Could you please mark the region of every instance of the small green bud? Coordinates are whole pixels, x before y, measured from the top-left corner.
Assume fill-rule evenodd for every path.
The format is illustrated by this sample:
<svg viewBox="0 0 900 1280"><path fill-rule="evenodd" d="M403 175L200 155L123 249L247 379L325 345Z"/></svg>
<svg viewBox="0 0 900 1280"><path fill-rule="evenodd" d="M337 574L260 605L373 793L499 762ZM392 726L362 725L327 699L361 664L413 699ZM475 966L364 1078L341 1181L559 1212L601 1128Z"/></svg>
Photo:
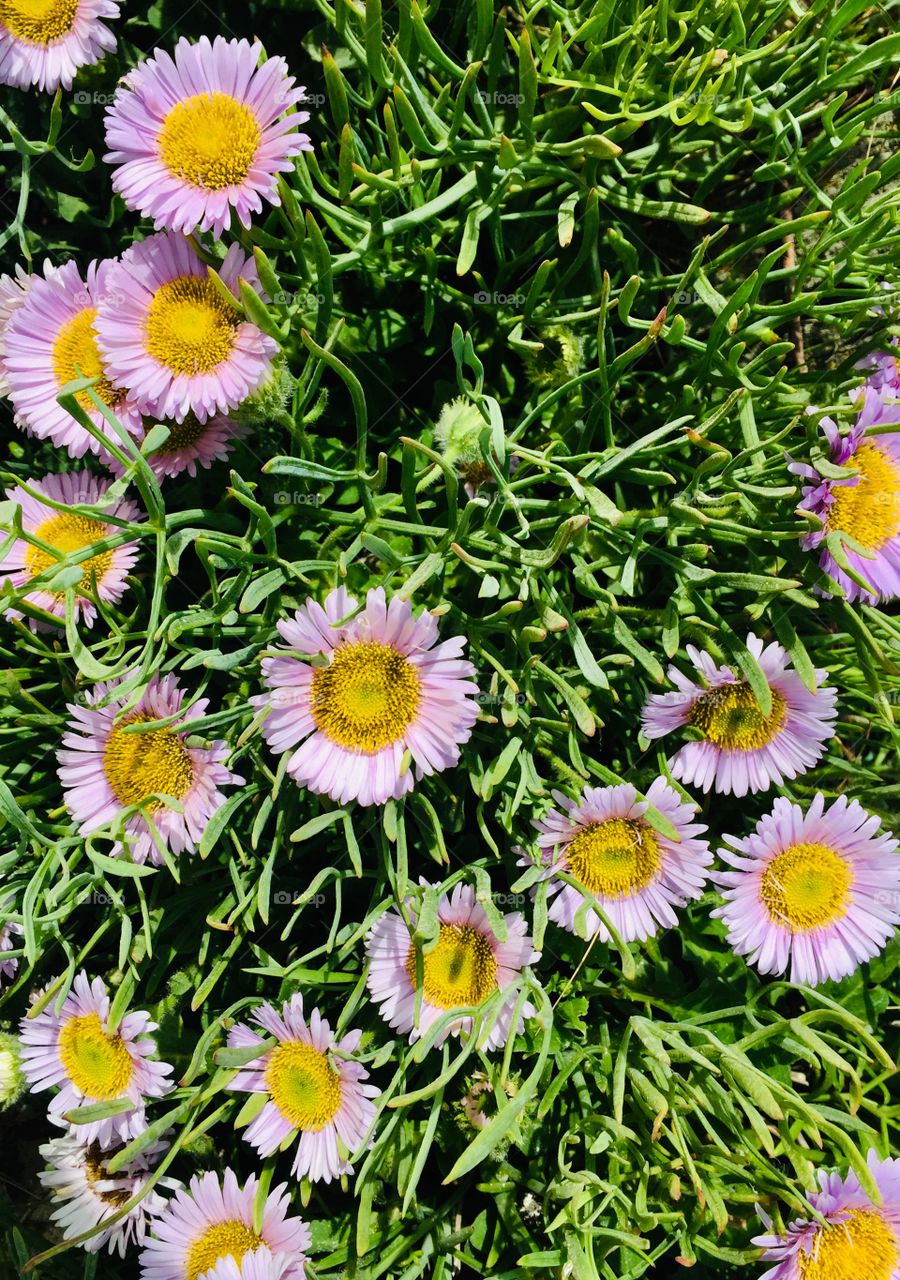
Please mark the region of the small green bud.
<svg viewBox="0 0 900 1280"><path fill-rule="evenodd" d="M22 1051L19 1039L15 1036L8 1033L0 1032L0 1109L6 1109L16 1102L25 1090L27 1083L22 1068Z"/></svg>
<svg viewBox="0 0 900 1280"><path fill-rule="evenodd" d="M532 383L538 387L548 389L561 386L577 375L582 368L584 357L583 340L567 327L555 324L539 331L538 338L543 344L542 350L528 353L524 356L527 375Z"/></svg>
<svg viewBox="0 0 900 1280"><path fill-rule="evenodd" d="M296 384L296 380L284 362L279 360L275 364L267 380L235 410L232 416L238 421L247 426L258 427L278 418L285 413Z"/></svg>

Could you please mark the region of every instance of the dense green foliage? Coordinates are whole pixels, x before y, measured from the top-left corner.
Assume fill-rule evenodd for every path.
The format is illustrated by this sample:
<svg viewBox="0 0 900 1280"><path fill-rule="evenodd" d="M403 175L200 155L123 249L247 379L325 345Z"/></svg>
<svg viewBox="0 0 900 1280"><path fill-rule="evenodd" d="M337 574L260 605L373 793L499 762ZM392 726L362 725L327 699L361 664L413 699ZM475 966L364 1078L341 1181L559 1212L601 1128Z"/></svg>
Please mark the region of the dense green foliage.
<svg viewBox="0 0 900 1280"><path fill-rule="evenodd" d="M839 691L840 725L819 768L783 790L796 799L849 792L890 827L896 818L900 627L891 610L822 599L784 452L806 459L821 447L811 404L845 414L856 359L890 340L891 267L900 246L896 4L716 0L492 5L259 0L220 11L161 2L116 23L120 49L60 98L2 93L6 264L115 255L146 230L112 193L103 154L102 110L124 70L181 34L258 35L309 88L315 151L300 159L276 209L239 238L258 249L272 302L258 320L282 340L297 387L223 466L155 490L142 463L134 479L148 514L136 580L120 606L93 628L37 634L7 621L0 627L2 880L25 927L23 959L0 1016L14 1026L32 988L85 966L152 1013L181 1088L153 1114L172 1113L176 1172L258 1163L233 1126L242 1101L223 1091L223 1020L299 988L343 1027L363 1026L369 1068L384 1093L373 1146L346 1185L295 1191L315 1236L310 1275L364 1279L535 1274L625 1280L692 1267L697 1280L755 1273L756 1200L785 1219L801 1211L816 1168L861 1167L868 1146L891 1146L894 947L842 984L811 990L760 978L728 949L711 890L672 931L645 945L589 947L546 922L546 899L532 901L517 861L552 790L626 779L646 790L668 754L639 740L640 707L688 642L754 673L747 632L780 638L801 672L824 666ZM459 765L382 809L341 808L296 788L263 743L250 704L278 618L342 580L358 593L380 583L442 613L442 632L467 635L482 692L482 715ZM71 702L95 680L133 670L171 670L212 709L195 731L228 738L246 782L209 826L200 855L155 871L108 858L109 842L78 837L63 805L54 759ZM423 877L436 884L474 878L489 900L530 916L542 957L529 981L539 1016L505 1054L483 1056L454 1040L425 1054L393 1038L365 996L363 936L374 915ZM35 1146L49 1136L40 1095L4 1115L0 1269L52 1247ZM446 400L463 393L484 406L486 483L471 502L455 469L435 453L433 427ZM63 454L17 433L5 409L4 482L72 467ZM747 834L773 794L702 802L712 834ZM35 1273L46 1277L133 1277L137 1266L66 1250ZM459 1106L471 1082L489 1080L488 1128L475 1132Z"/></svg>

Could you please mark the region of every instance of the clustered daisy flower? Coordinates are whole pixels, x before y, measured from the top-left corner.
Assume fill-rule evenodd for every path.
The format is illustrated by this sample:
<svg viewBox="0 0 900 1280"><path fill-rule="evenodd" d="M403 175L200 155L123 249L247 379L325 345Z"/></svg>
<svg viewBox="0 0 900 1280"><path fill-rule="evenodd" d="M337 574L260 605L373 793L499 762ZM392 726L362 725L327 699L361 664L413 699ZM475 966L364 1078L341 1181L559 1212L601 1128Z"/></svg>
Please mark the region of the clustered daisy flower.
<svg viewBox="0 0 900 1280"><path fill-rule="evenodd" d="M265 1002L253 1016L265 1036L274 1037L277 1043L241 1067L228 1088L267 1095L265 1105L246 1130L245 1138L264 1159L299 1134L292 1175L328 1182L352 1170L346 1155L354 1153L365 1138L376 1112L371 1100L380 1090L366 1082L370 1073L352 1057L359 1048L362 1032L353 1030L338 1038L316 1008L305 1020L302 995L297 994L278 1011ZM264 1036L244 1024L238 1024L229 1032L228 1045L236 1049L264 1045Z"/></svg>
<svg viewBox="0 0 900 1280"><path fill-rule="evenodd" d="M111 287L99 307L96 320L97 342L114 384L127 389L143 413L183 421L190 412L200 421L237 407L269 374L278 345L245 318L242 312L217 285L191 242L179 234L161 232L133 245L110 270ZM256 265L234 244L217 270L222 283L234 294L241 278L259 292Z"/></svg>
<svg viewBox="0 0 900 1280"><path fill-rule="evenodd" d="M598 936L601 941L611 941L608 928L592 904L599 906L624 942L651 938L659 928L677 925L676 909L701 896L712 858L707 842L700 838L708 828L692 821L694 810L661 778L655 779L642 802L631 784L586 789L578 803L555 791L552 796L562 809L552 809L543 819L534 823L552 899L548 917L564 928L583 937ZM645 814L651 805L675 827L676 840L650 825ZM580 889L558 878L561 871L578 882Z"/></svg>
<svg viewBox="0 0 900 1280"><path fill-rule="evenodd" d="M77 974L59 1009L52 999L39 1013L24 1017L19 1028L23 1044L22 1069L34 1092L58 1088L47 1109L50 1121L66 1127L66 1114L89 1104L124 1099L133 1105L121 1113L69 1126L82 1142L108 1148L115 1142L126 1143L146 1129L145 1108L147 1100L160 1098L172 1089L170 1065L152 1059L156 1046L149 1033L157 1028L146 1012L125 1012L114 1029L109 1026L110 1002L105 983L82 972Z"/></svg>
<svg viewBox="0 0 900 1280"><path fill-rule="evenodd" d="M864 961L880 953L900 922L900 860L897 840L881 832L878 818L869 815L857 802L842 795L827 808L823 794L816 794L807 811L783 798L776 799L772 812L762 818L748 838L725 837L729 848L718 851L729 869L714 875L726 904L713 912L725 921L731 945L764 973L789 973L792 982L814 985L848 976Z"/></svg>
<svg viewBox="0 0 900 1280"><path fill-rule="evenodd" d="M879 367L857 401L859 411L851 430L843 436L835 420L824 416L819 424L829 448L831 462L856 473L840 479L823 476L813 465L791 461L790 470L807 480L799 510L817 517L823 526L803 536L802 545L806 550L818 550L820 567L840 587L848 600L862 600L872 604L900 597L900 387L894 375ZM836 561L828 540L829 534L848 534L862 550L844 544L843 553L849 565L862 582L856 580ZM869 434L871 429L896 423L898 431Z"/></svg>
<svg viewBox="0 0 900 1280"><path fill-rule="evenodd" d="M439 1045L450 1035L471 1034L476 1022L471 1010L484 1006L497 993L508 993L479 1028L479 1046L487 1050L502 1047L536 1011L528 1000L521 1005L518 1019L513 1023L519 992L518 985L522 969L538 960L523 914L514 911L503 916L505 937L499 936L471 886L459 883L450 894L442 894L437 905L437 937L432 947L419 953L406 920L393 908L381 916L368 935L366 945L369 961L368 988L383 1018L393 1028L414 1041L456 1009L460 1016L449 1019L435 1041ZM405 906L414 930L417 917L412 899Z"/></svg>
<svg viewBox="0 0 900 1280"><path fill-rule="evenodd" d="M198 469L209 469L215 462L224 461L229 457L236 442L247 435L247 429L228 415L217 413L201 421L190 410L180 422L174 419L162 420L162 424L169 430L169 436L165 441L146 455L146 459L158 482L186 473L192 477L198 475ZM145 437L156 423L152 415L146 419ZM110 469L120 475L124 469L115 461Z"/></svg>
<svg viewBox="0 0 900 1280"><path fill-rule="evenodd" d="M57 1206L51 1215L67 1241L93 1231L83 1246L87 1252L98 1252L105 1248L123 1258L129 1245L144 1243L150 1221L165 1208L165 1198L153 1188L121 1218L107 1226L102 1225L118 1215L125 1205L142 1191L155 1164L168 1147L166 1142L153 1142L118 1171L112 1174L107 1167L112 1157L123 1149L119 1145L105 1150L97 1141L88 1143L79 1137L69 1135L56 1138L38 1149L49 1168L38 1175L41 1183L50 1193ZM174 1189L179 1183L164 1178L160 1185Z"/></svg>
<svg viewBox="0 0 900 1280"><path fill-rule="evenodd" d="M642 715L642 732L653 741L678 729L689 726L701 736L681 747L667 763L673 776L686 784L741 797L806 773L821 757L825 744L833 735L836 716L836 689L821 687L828 673L817 669L814 690L807 689L780 643L767 644L751 633L746 647L763 672L771 692L771 709L764 713L748 680L725 666L717 666L711 655L689 644L685 649L699 679L687 678L672 664L667 675L678 691L649 696Z"/></svg>
<svg viewBox="0 0 900 1280"><path fill-rule="evenodd" d="M116 695L123 681L96 683L83 705L69 704L71 720L58 755L60 780L64 789L66 803L82 834L88 835L124 819L123 838L134 862L160 865L164 861L161 844L176 854L194 851L212 814L225 802L220 787L244 781L224 764L230 750L225 742L216 741L205 747L190 745L184 727L186 695L173 676L153 677L135 702L127 690ZM194 718L203 717L209 701L201 698L189 705ZM123 845L117 839L114 851L121 852Z"/></svg>
<svg viewBox="0 0 900 1280"><path fill-rule="evenodd" d="M252 214L262 212L263 200L278 205L277 174L293 170L293 156L312 147L308 137L296 128L308 119L308 112L293 110L304 98L281 57L267 58L260 66L261 44L218 36L212 43L204 36L195 44L183 37L175 46L174 57L159 49L125 77L106 116L107 161L115 167L111 183L130 208L154 220L155 227L184 233L211 230L219 237L235 213L242 226L249 227Z"/></svg>
<svg viewBox="0 0 900 1280"><path fill-rule="evenodd" d="M120 530L116 523L82 513L81 508L98 508L113 521L133 522L141 518L137 505L124 497L107 503L108 484L86 470L60 475L49 475L29 482L28 489L16 485L3 495L19 507L22 531L35 539L14 538L0 564L0 581L8 581L30 604L60 618L66 617L65 591L55 591L47 580L60 565L60 557L79 554L115 536ZM105 604L114 604L124 595L127 577L137 560L139 548L136 541L125 541L79 560L81 577L75 586L75 615L91 626L98 612L91 596L95 595ZM21 612L14 608L4 610L7 617L22 618ZM34 629L42 625L34 619L28 619Z"/></svg>
<svg viewBox="0 0 900 1280"><path fill-rule="evenodd" d="M116 0L31 0L5 0L0 11L0 83L21 89L36 88L51 93L60 87L69 89L78 70L97 62L115 47L115 37L101 19L117 19L121 8Z"/></svg>
<svg viewBox="0 0 900 1280"><path fill-rule="evenodd" d="M70 260L47 276L34 276L26 294L11 315L4 333L3 367L17 421L31 434L65 448L73 458L103 453L102 441L86 429L56 399L67 383L86 378L98 379L91 391L129 432L136 435L141 425L139 409L123 384L116 381L98 346L98 308L110 301L114 264L108 260L91 263L83 280L76 263ZM75 395L78 402L102 436L119 445L119 438L86 389Z"/></svg>
<svg viewBox="0 0 900 1280"><path fill-rule="evenodd" d="M226 1169L222 1181L213 1171L192 1177L188 1187L177 1190L153 1224L153 1233L140 1255L142 1280L274 1280L305 1280L305 1257L310 1245L310 1231L301 1219L288 1215L289 1199L286 1185L275 1186L265 1198L260 1221L255 1225L254 1206L257 1193L257 1178L252 1174L242 1186L231 1169Z"/></svg>
<svg viewBox="0 0 900 1280"><path fill-rule="evenodd" d="M835 1172L819 1172L819 1190L807 1194L807 1199L820 1217L794 1220L783 1235L772 1233L772 1220L759 1212L769 1232L752 1241L763 1250L762 1259L776 1264L762 1275L761 1280L895 1280L900 1268L900 1160L879 1158L873 1150L867 1156L868 1167L882 1199L877 1205L862 1187L853 1170L843 1178Z"/></svg>
<svg viewBox="0 0 900 1280"><path fill-rule="evenodd" d="M460 636L439 643L437 618L427 613L414 617L409 602L396 596L387 603L383 588L371 589L357 615L357 600L341 588L328 594L323 607L310 599L290 619L279 622L278 631L292 652L280 651L263 661L263 676L269 692L254 699L254 705L267 712L262 732L270 748L278 754L289 751L288 772L301 785L343 804L355 799L362 805L382 804L413 789L415 772L419 779L454 765L477 717L475 668L461 657L466 641Z"/></svg>

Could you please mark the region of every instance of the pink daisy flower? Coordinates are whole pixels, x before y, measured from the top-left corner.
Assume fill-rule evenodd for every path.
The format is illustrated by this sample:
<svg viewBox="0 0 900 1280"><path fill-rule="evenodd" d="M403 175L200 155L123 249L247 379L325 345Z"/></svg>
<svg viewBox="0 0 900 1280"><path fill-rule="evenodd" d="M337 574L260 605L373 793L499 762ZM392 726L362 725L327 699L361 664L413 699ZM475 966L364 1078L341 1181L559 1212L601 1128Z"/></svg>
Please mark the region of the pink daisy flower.
<svg viewBox="0 0 900 1280"><path fill-rule="evenodd" d="M788 469L812 483L803 486L803 499L798 510L812 513L822 521L824 527L805 535L800 542L805 550L818 550L820 568L841 587L847 599L875 603L900 597L900 383L896 382L896 359L893 374L879 366L860 394L858 416L848 435L842 436L836 423L826 416L820 424L829 446L833 464L856 469L857 475L838 480L823 477L814 466L791 461ZM864 588L838 566L826 544L827 535L840 531L850 535L865 549L866 555L844 547L849 564L872 588ZM897 433L868 435L869 428L896 425Z"/></svg>
<svg viewBox="0 0 900 1280"><path fill-rule="evenodd" d="M19 945L17 938L22 937L24 933L23 927L16 921L7 918L0 925L0 989L8 982L13 981L18 970L19 962L17 957L2 958L5 953L18 949ZM11 898L1 905L4 912L13 908L15 902Z"/></svg>
<svg viewBox="0 0 900 1280"><path fill-rule="evenodd" d="M114 0L32 0L5 0L0 11L0 83L21 89L36 88L53 94L59 86L69 89L78 70L97 62L116 45L115 37L100 19L117 19L120 5Z"/></svg>
<svg viewBox="0 0 900 1280"><path fill-rule="evenodd" d="M33 280L43 278L36 274L30 274L17 264L14 275L0 275L0 396L8 396L9 392L4 361L6 346L6 330L13 314L24 301ZM53 278L59 273L47 258L43 265L44 278Z"/></svg>
<svg viewBox="0 0 900 1280"><path fill-rule="evenodd" d="M309 118L308 112L292 110L303 98L303 87L296 88L283 57L271 57L260 66L261 44L217 36L212 44L205 35L196 44L183 37L175 47L174 58L160 49L126 76L106 114L106 161L116 166L111 183L130 209L154 220L155 227L185 233L210 230L218 237L229 224L233 211L244 228L250 226L251 214L261 212L264 200L278 206L277 175L293 171L293 156L312 147L308 137L296 129Z"/></svg>
<svg viewBox="0 0 900 1280"><path fill-rule="evenodd" d="M33 435L65 448L73 458L81 458L86 452L101 453L101 445L56 399L62 387L83 376L100 378L92 390L130 433L138 432L141 418L133 401L125 390L114 385L97 345L97 309L107 295L114 263L107 261L90 263L86 282L82 280L77 264L70 260L47 277L34 276L26 295L12 312L5 331L3 363L10 397L19 422ZM114 443L118 442L114 432L85 390L77 394L77 401L100 430Z"/></svg>
<svg viewBox="0 0 900 1280"><path fill-rule="evenodd" d="M899 841L881 832L879 820L842 795L826 810L824 796L818 792L806 813L783 797L776 800L772 812L760 820L754 833L745 839L724 837L732 849L720 849L719 854L732 870L712 874L726 903L712 913L725 921L731 946L764 973L785 973L790 966L790 981L811 985L844 978L883 949L900 920L900 858L896 853Z"/></svg>
<svg viewBox="0 0 900 1280"><path fill-rule="evenodd" d="M701 897L712 857L707 841L699 838L708 828L692 822L696 807L685 803L663 778L656 778L643 801L638 801L635 788L629 784L585 789L579 803L556 791L551 794L565 812L553 808L542 820L534 822L552 898L548 918L586 940L596 935L604 942L611 941L607 927L589 904L596 900L625 942L650 938L662 927L673 927L679 922L674 908ZM681 837L677 842L653 829L644 817L649 803L672 822ZM583 892L555 877L562 870L584 885Z"/></svg>
<svg viewBox="0 0 900 1280"><path fill-rule="evenodd" d="M177 1191L153 1226L154 1234L141 1253L142 1280L235 1280L301 1280L305 1278L305 1256L310 1244L310 1231L302 1219L287 1216L289 1197L284 1183L273 1189L266 1198L258 1231L254 1225L254 1205L258 1180L252 1175L241 1188L232 1169L226 1169L222 1184L215 1173L209 1172L192 1178L188 1188ZM248 1255L263 1253L255 1265ZM238 1266L236 1271L226 1262L230 1257Z"/></svg>
<svg viewBox="0 0 900 1280"><path fill-rule="evenodd" d="M245 438L249 433L246 428L227 415L216 414L201 422L190 411L182 421L166 420L164 424L170 431L169 439L147 456L147 461L159 483L168 478L173 478L185 472L192 477L198 475L198 467L209 470L216 462L226 460L231 453L235 442ZM114 459L109 468L117 475L123 474L124 468ZM144 435L157 423L150 414Z"/></svg>
<svg viewBox="0 0 900 1280"><path fill-rule="evenodd" d="M421 992L416 990L417 964L416 948L403 917L394 909L379 918L366 939L369 962L367 985L381 1015L391 1027L415 1042L452 1009L467 1010L484 1005L497 991L510 991L486 1034L480 1031L482 1049L499 1048L522 1030L524 1019L534 1016L536 1009L527 1001L516 1026L511 1025L518 994L517 980L523 968L539 959L521 912L505 914L506 941L499 940L471 886L458 884L450 895L442 894L438 906L438 939L436 945L421 956L423 981ZM475 1020L469 1012L451 1020L435 1042L438 1046L450 1035L471 1034ZM412 900L407 904L413 927L417 916Z"/></svg>
<svg viewBox="0 0 900 1280"><path fill-rule="evenodd" d="M350 622L341 622L358 604L343 587L330 593L323 606L308 600L291 619L279 622L277 630L292 650L319 659L310 663L283 652L263 660L263 676L269 692L251 699L256 707L270 709L261 731L271 749L278 754L291 750L287 769L297 783L343 804L355 799L363 805L381 804L413 789L414 773L405 763L406 753L416 767L416 780L447 768L458 762L460 745L468 741L479 708L471 696L478 692L473 664L460 658L467 642L458 636L438 644L438 622L429 612L413 617L410 603L395 596L388 605L381 587L369 591L362 611Z"/></svg>
<svg viewBox="0 0 900 1280"><path fill-rule="evenodd" d="M59 1091L48 1106L49 1120L64 1127L66 1113L86 1105L123 1098L134 1104L129 1110L108 1118L71 1126L71 1133L86 1144L97 1143L105 1149L116 1143L126 1143L146 1129L145 1100L163 1097L172 1089L171 1066L151 1059L157 1045L145 1035L157 1028L144 1011L125 1013L114 1032L108 1030L110 1003L105 985L99 977L91 981L83 971L76 976L58 1013L55 1000L35 1016L24 1016L19 1027L23 1044L22 1069L34 1093L58 1086Z"/></svg>
<svg viewBox="0 0 900 1280"><path fill-rule="evenodd" d="M370 1098L379 1096L378 1088L365 1083L370 1073L351 1057L359 1047L362 1031L351 1031L339 1040L316 1008L311 1013L308 1026L304 1018L302 996L295 994L279 1013L266 1002L254 1014L254 1022L279 1042L240 1069L228 1087L233 1090L267 1094L267 1102L243 1135L263 1159L271 1155L296 1134L300 1135L292 1170L293 1177L327 1182L353 1170L351 1165L339 1149L339 1142L347 1155L354 1153L364 1140L376 1113ZM245 1024L237 1024L228 1035L228 1046L238 1048L264 1044L264 1038Z"/></svg>
<svg viewBox="0 0 900 1280"><path fill-rule="evenodd" d="M836 716L836 689L818 687L811 693L793 669L786 651L776 642L764 647L763 641L750 633L746 647L762 669L772 692L772 710L764 715L748 682L725 666L717 667L712 657L690 645L685 650L701 680L695 682L670 665L667 675L678 691L650 696L642 714L642 730L649 739L657 739L687 725L702 733L702 739L685 744L667 763L674 777L686 784L741 797L796 777L812 767L823 755L824 745L833 735ZM817 686L827 677L827 671L816 671Z"/></svg>
<svg viewBox="0 0 900 1280"><path fill-rule="evenodd" d="M79 507L102 507L105 515L127 521L135 521L141 518L137 505L125 499L117 499L108 508L103 505L110 484L84 471L60 475L50 475L29 482L30 488L68 509L61 511L42 502L18 486L6 491L4 497L20 506L22 528L64 556L75 555L120 532L116 524L81 513ZM75 616L92 627L97 611L89 593L94 593L106 604L116 603L125 592L127 578L138 556L139 543L131 541L80 560L81 580L76 589ZM8 548L0 568L0 582L7 581L19 592L40 576L55 573L62 563L48 552L18 537ZM23 593L28 602L63 620L66 615L65 593L52 590L47 584L42 583ZM21 618L22 614L13 607L3 610L7 618ZM36 630L43 624L29 618L31 627Z"/></svg>
<svg viewBox="0 0 900 1280"><path fill-rule="evenodd" d="M143 412L182 422L191 411L201 421L237 406L268 377L277 346L222 295L190 241L179 235L161 232L129 248L115 267L111 290L100 303L96 325L100 350L116 386L127 387ZM240 277L259 291L255 263L233 244L217 272L233 294L238 292Z"/></svg>
<svg viewBox="0 0 900 1280"><path fill-rule="evenodd" d="M187 746L189 731L182 726L186 718L185 695L172 675L152 678L135 704L127 707L131 694L114 695L121 682L97 683L85 705L69 705L71 720L58 755L59 773L67 805L82 834L88 835L124 817L124 838L133 861L160 866L164 860L147 823L151 819L160 839L173 853L194 852L210 818L226 800L218 787L243 783L243 779L224 767L230 749L224 741L214 741L208 747ZM142 732L128 731L128 726L164 720L178 716L177 722ZM190 705L191 720L206 714L208 700L200 699ZM173 798L181 807L175 810L162 797ZM121 853L123 844L116 842L115 853Z"/></svg>
<svg viewBox="0 0 900 1280"><path fill-rule="evenodd" d="M108 1173L108 1162L122 1147L105 1150L96 1142L88 1144L76 1137L62 1136L40 1147L40 1153L50 1168L38 1175L41 1184L49 1190L58 1206L51 1215L67 1241L100 1227L122 1209L125 1203L141 1191L158 1159L168 1148L168 1142L154 1142L117 1173ZM129 1245L144 1243L150 1219L164 1210L166 1201L155 1189L151 1191L118 1222L100 1230L80 1246L88 1252L100 1252L106 1245L109 1252L124 1257ZM158 1184L174 1190L181 1184L163 1177Z"/></svg>
<svg viewBox="0 0 900 1280"><path fill-rule="evenodd" d="M768 1232L752 1241L763 1250L763 1260L777 1263L760 1280L900 1280L900 1159L879 1159L874 1151L868 1151L867 1164L881 1194L881 1204L876 1205L860 1185L857 1175L851 1170L844 1179L836 1173L819 1172L819 1190L808 1195L809 1202L825 1220L824 1224L814 1218L794 1220L783 1235L772 1233L773 1222L760 1211Z"/></svg>
<svg viewBox="0 0 900 1280"><path fill-rule="evenodd" d="M254 1251L246 1253L241 1261L237 1261L233 1255L229 1255L220 1260L213 1269L205 1274L204 1280L282 1280L296 1274L295 1265L290 1256L285 1254L273 1255L264 1244Z"/></svg>

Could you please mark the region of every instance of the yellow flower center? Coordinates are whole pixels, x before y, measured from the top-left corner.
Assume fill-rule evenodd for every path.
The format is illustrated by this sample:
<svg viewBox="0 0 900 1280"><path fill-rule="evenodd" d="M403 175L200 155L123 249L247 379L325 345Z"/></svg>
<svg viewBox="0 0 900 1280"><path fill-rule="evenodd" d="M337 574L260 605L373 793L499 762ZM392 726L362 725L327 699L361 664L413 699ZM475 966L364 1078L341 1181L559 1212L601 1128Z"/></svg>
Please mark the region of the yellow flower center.
<svg viewBox="0 0 900 1280"><path fill-rule="evenodd" d="M336 650L329 665L315 669L313 675L310 708L317 727L332 741L343 747L362 752L373 753L400 739L415 717L420 703L420 679L414 668L403 655L388 645L368 641L348 644Z"/></svg>
<svg viewBox="0 0 900 1280"><path fill-rule="evenodd" d="M115 387L106 375L97 343L94 322L97 313L95 308L89 307L79 312L62 326L55 340L52 351L53 372L60 388L79 378L100 378L99 382L92 388L93 393L107 406L116 407L124 398L126 393L124 388ZM76 398L79 404L88 411L96 410L87 390L77 393Z"/></svg>
<svg viewBox="0 0 900 1280"><path fill-rule="evenodd" d="M78 8L77 0L0 0L0 23L17 39L46 46L64 36L72 29Z"/></svg>
<svg viewBox="0 0 900 1280"><path fill-rule="evenodd" d="M278 1045L272 1052L265 1070L265 1079L271 1098L284 1118L297 1129L315 1132L322 1130L333 1120L339 1109L341 1101L340 1077L325 1055L310 1045L299 1042L289 1042Z"/></svg>
<svg viewBox="0 0 900 1280"><path fill-rule="evenodd" d="M185 1260L186 1273L185 1280L197 1280L200 1276L213 1269L220 1260L231 1255L239 1264L248 1252L255 1252L263 1242L261 1237L242 1221L233 1219L210 1225L191 1245Z"/></svg>
<svg viewBox="0 0 900 1280"><path fill-rule="evenodd" d="M190 448L202 438L208 429L208 423L200 423L192 412L188 412L183 422L179 423L167 420L164 425L170 430L170 435L163 445L154 451L152 456L157 457L167 456Z"/></svg>
<svg viewBox="0 0 900 1280"><path fill-rule="evenodd" d="M801 1280L891 1280L900 1254L894 1232L878 1211L872 1209L855 1209L841 1221L819 1231L812 1243L811 1252L807 1253L802 1249L796 1254Z"/></svg>
<svg viewBox="0 0 900 1280"><path fill-rule="evenodd" d="M482 1004L497 987L497 963L490 940L478 930L470 926L441 924L438 943L433 950L423 955L423 985L425 998L433 1005L445 1010L461 1007L474 1007ZM414 986L416 982L416 949L411 945L406 962L406 969Z"/></svg>
<svg viewBox="0 0 900 1280"><path fill-rule="evenodd" d="M147 351L175 374L190 375L210 372L230 356L234 345L236 331L241 321L240 313L220 294L211 280L186 274L158 287L149 308L146 323Z"/></svg>
<svg viewBox="0 0 900 1280"><path fill-rule="evenodd" d="M566 865L572 876L597 897L613 898L629 896L648 886L658 874L661 864L659 845L651 829L639 820L616 818L587 826L578 833L566 849Z"/></svg>
<svg viewBox="0 0 900 1280"><path fill-rule="evenodd" d="M834 501L828 512L827 523L829 530L841 530L849 534L868 550L875 551L900 532L900 468L874 443L866 441L859 446L849 463L859 470L859 480L854 484L839 484L831 489Z"/></svg>
<svg viewBox="0 0 900 1280"><path fill-rule="evenodd" d="M252 110L224 92L196 95L176 104L165 116L159 142L161 159L170 173L188 183L207 190L217 190L241 184L246 178L256 156L262 134Z"/></svg>
<svg viewBox="0 0 900 1280"><path fill-rule="evenodd" d="M84 1172L87 1183L93 1195L104 1202L117 1207L122 1205L130 1198L129 1192L123 1189L99 1191L95 1184L101 1181L105 1181L109 1177L104 1162L123 1148L120 1146L104 1151L96 1141L87 1148L84 1160Z"/></svg>
<svg viewBox="0 0 900 1280"><path fill-rule="evenodd" d="M761 880L761 898L773 921L788 926L795 932L819 928L841 918L846 912L853 875L849 864L833 850L821 844L801 843L790 847L775 857L766 868Z"/></svg>
<svg viewBox="0 0 900 1280"><path fill-rule="evenodd" d="M144 712L127 716L111 732L104 752L103 767L106 778L117 800L124 806L138 805L154 794L160 793L180 800L189 790L193 781L193 764L180 734L168 726L144 732L125 732L126 727L133 724L151 722L156 718ZM148 806L152 811L163 807L163 801L154 800Z"/></svg>
<svg viewBox="0 0 900 1280"><path fill-rule="evenodd" d="M104 1101L122 1096L131 1082L134 1068L130 1054L121 1037L106 1033L97 1012L69 1019L62 1026L59 1036L59 1056L70 1080L81 1093L89 1098Z"/></svg>
<svg viewBox="0 0 900 1280"><path fill-rule="evenodd" d="M769 715L763 715L755 695L747 682L740 681L719 686L701 695L692 705L688 723L700 729L706 739L723 749L746 751L757 749L771 742L781 730L787 718L787 705L782 693L772 688L772 709Z"/></svg>
<svg viewBox="0 0 900 1280"><path fill-rule="evenodd" d="M63 513L53 516L39 525L34 532L36 537L63 554L77 552L102 540L111 531L104 523L87 517ZM99 584L111 567L113 560L113 551L104 551L80 563L81 577L79 584L89 585L93 579ZM30 575L34 577L60 562L42 549L28 544L25 554L25 565Z"/></svg>

